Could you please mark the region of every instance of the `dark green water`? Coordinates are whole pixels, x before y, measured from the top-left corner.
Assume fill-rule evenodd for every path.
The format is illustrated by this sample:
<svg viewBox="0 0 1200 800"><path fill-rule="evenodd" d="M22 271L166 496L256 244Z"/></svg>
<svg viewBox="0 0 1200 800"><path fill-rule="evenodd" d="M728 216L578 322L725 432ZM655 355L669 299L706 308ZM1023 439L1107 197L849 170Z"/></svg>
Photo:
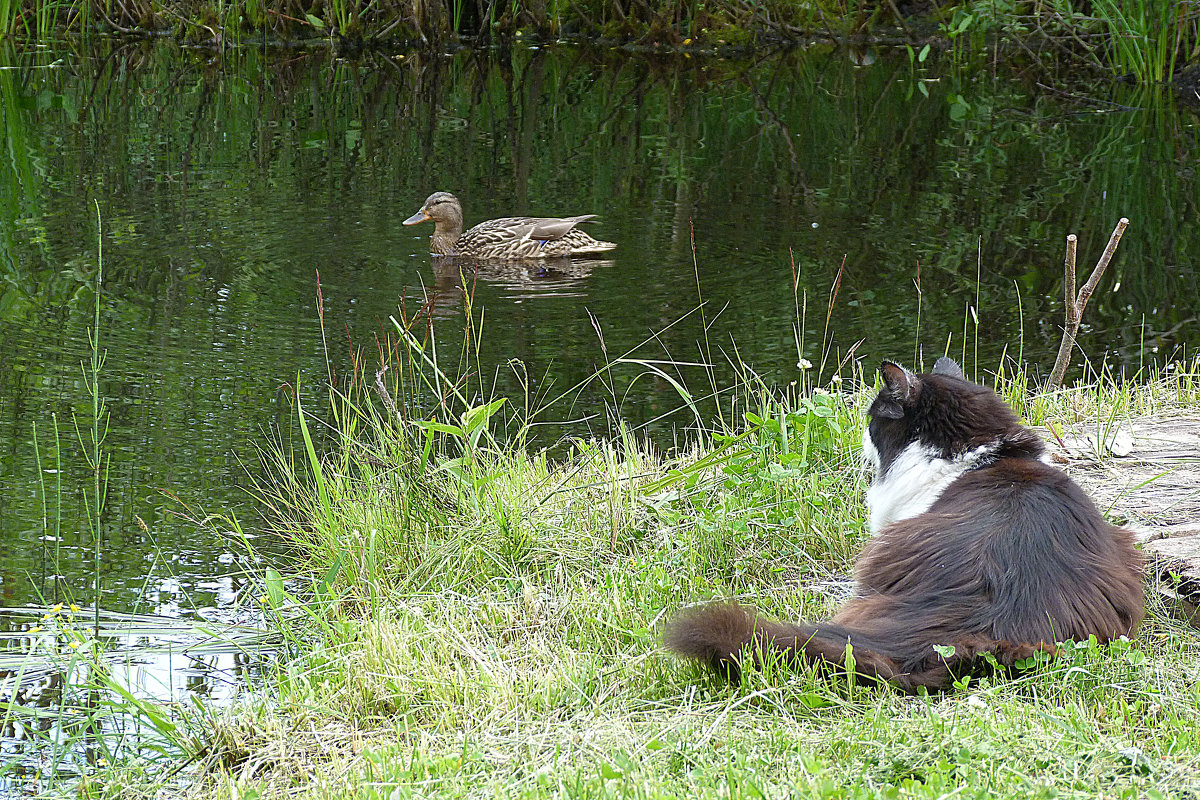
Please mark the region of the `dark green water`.
<svg viewBox="0 0 1200 800"><path fill-rule="evenodd" d="M296 380L314 408L324 394L327 370L317 311L318 272L332 368L345 374L351 346L371 349L402 304L410 315L432 293L436 336L450 348L460 340L464 305L456 274L430 264L427 227L399 226L434 189L458 193L469 223L507 214L601 214L591 233L620 244L610 259L570 267L487 269L468 281L485 321L481 355L502 394L521 391L508 359L519 358L539 384L565 389L590 374L608 353L615 356L663 330L638 356L696 362L703 333L700 296L714 361L735 349L770 383L798 377L795 323L805 295L804 357L819 364L829 289L845 263L830 325L834 355L863 339L857 354L871 370L883 355L911 362L915 351L964 353L968 371L994 369L1005 347L1048 371L1060 335L1062 237L1077 231L1085 275L1120 215L1133 219L1104 287L1088 309L1084 351L1121 369L1164 356L1198 335L1197 117L1165 94L1092 86L1094 102L983 74L914 73L903 52L859 68L845 51L792 52L751 63L634 57L616 52L522 50L341 62L326 54L213 54L157 43L52 52L0 50L0 95L5 137L0 174L0 605L34 602L59 587L90 603L92 543L84 510L87 468L72 422L90 423L90 402L79 364L87 357L100 212L104 263L102 338L108 356L100 386L112 418L105 446L112 460L103 530L103 606L171 615L232 606L240 589L232 548L179 515L236 512L251 526L256 519L245 476L271 432L288 429ZM673 387L631 365L612 371L623 418L639 425L680 404ZM604 430L612 416L612 398L597 385L551 419L593 417L572 431ZM680 379L705 387L701 371L683 367ZM670 421L660 421L653 434L670 440Z"/></svg>

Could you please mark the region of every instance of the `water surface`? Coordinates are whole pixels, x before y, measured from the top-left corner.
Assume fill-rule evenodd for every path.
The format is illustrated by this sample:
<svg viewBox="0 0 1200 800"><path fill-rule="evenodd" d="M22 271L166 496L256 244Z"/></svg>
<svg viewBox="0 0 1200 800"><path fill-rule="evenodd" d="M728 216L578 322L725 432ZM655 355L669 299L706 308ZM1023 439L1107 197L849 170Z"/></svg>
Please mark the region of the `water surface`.
<svg viewBox="0 0 1200 800"><path fill-rule="evenodd" d="M236 548L191 520L215 513L257 520L246 477L271 435L289 436L294 386L317 408L330 376L348 371L352 347L370 352L395 316L425 308L444 350L461 341L466 288L484 323L480 358L500 394L521 395L521 373L550 395L576 384L617 353L715 363L718 380L728 379L734 354L774 385L798 379L801 358L831 368L853 345L869 370L883 357L931 360L948 346L971 372L994 368L1005 350L1048 371L1060 335L1062 237L1080 233L1081 273L1089 270L1119 216L1133 220L1104 286L1088 309L1083 350L1099 362L1134 369L1197 335L1197 129L1195 115L1165 95L1104 86L1074 96L1004 77L913 69L906 54L877 53L870 66L836 48L776 54L753 63L694 58L661 59L573 48L373 56L350 63L327 54L188 51L167 43L99 44L56 51L0 49L0 98L7 146L0 162L0 443L0 604L19 605L65 594L91 602L93 543L84 509L88 474L73 420L90 425L91 405L80 365L87 357L100 243L103 247L102 345L108 354L99 386L112 416L104 449L112 456L103 528L103 606L122 612L241 615ZM602 261L485 267L467 276L427 255L428 226L399 226L436 189L460 196L469 223L507 214L600 214L592 233L621 245ZM611 372L613 392L595 384L550 419L589 419L548 433L605 431L615 417L644 424L681 404L673 386L629 364ZM650 433L669 443L686 416L650 424ZM677 377L701 390L709 381L698 367L680 367Z"/></svg>

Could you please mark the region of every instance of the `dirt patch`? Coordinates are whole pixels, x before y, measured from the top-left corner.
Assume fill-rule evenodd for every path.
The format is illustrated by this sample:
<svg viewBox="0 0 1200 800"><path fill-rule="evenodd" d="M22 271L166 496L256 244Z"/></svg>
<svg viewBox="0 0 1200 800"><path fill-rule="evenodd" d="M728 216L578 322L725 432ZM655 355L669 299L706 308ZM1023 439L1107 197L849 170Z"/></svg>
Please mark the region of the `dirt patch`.
<svg viewBox="0 0 1200 800"><path fill-rule="evenodd" d="M1200 534L1200 416L1162 415L1109 423L1073 426L1042 431L1048 441L1052 459L1069 473L1113 520L1134 530L1143 541L1189 534Z"/></svg>
<svg viewBox="0 0 1200 800"><path fill-rule="evenodd" d="M1114 521L1136 532L1148 556L1148 585L1163 596L1175 613L1200 626L1200 489L1200 415L1178 415L1135 418L1123 422L1073 426L1066 429L1044 430L1053 460L1069 472Z"/></svg>

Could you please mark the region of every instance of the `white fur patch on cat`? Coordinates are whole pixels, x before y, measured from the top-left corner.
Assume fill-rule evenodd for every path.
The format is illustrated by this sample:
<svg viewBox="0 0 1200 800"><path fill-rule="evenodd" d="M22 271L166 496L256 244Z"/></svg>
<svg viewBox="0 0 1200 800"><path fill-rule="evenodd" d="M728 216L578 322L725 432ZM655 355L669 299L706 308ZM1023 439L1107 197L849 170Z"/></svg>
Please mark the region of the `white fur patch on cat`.
<svg viewBox="0 0 1200 800"><path fill-rule="evenodd" d="M864 433L863 455L875 465L876 477L866 494L870 515L870 530L874 535L891 523L923 514L956 479L979 464L999 448L998 442L978 447L951 459L940 458L932 447L916 442L909 444L889 466L885 474L878 474L879 456L868 435Z"/></svg>
<svg viewBox="0 0 1200 800"><path fill-rule="evenodd" d="M878 479L880 467L880 457L870 437L869 431L869 427L864 427L862 438L862 456L867 465L872 469L877 479Z"/></svg>

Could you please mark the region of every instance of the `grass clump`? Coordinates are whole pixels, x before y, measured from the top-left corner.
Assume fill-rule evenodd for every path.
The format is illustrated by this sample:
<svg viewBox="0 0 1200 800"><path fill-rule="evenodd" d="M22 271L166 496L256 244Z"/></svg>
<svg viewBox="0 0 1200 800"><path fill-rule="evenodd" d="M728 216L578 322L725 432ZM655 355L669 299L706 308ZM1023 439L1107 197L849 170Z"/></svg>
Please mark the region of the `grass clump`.
<svg viewBox="0 0 1200 800"><path fill-rule="evenodd" d="M1068 56L1074 62L1145 85L1169 81L1200 52L1200 9L1186 0L1098 0L1082 3L1077 0L1041 0L1031 3L1014 0L973 0L940 8L939 34L949 43L956 63L962 58L965 42L976 47L994 38L1030 53L1044 49Z"/></svg>
<svg viewBox="0 0 1200 800"><path fill-rule="evenodd" d="M943 797L1170 797L1200 790L1200 691L1195 658L1200 636L1154 607L1135 642L1069 644L1060 658L1012 680L963 680L954 694L917 698L800 669L747 671L739 686L727 687L660 653L656 633L663 618L686 603L731 595L785 618L826 616L846 591L841 582L866 534L858 450L867 392L791 387L781 393L748 378L737 390L740 419L666 453L621 426L612 438L568 439L542 450L526 446L538 403L495 400L442 373L427 345L371 384L368 369L334 403L326 428L304 415L294 453L278 445L258 486L292 552L284 574L263 568L259 600L292 645L277 667L273 700L205 717L192 727L200 770L183 790L204 797ZM1110 382L1064 391L1026 416L1064 413L1081 399L1126 413L1157 404L1194 402L1195 364L1161 376L1169 388L1113 394ZM1023 375L1001 374L1001 389L1023 398ZM405 376L376 393L386 374Z"/></svg>
<svg viewBox="0 0 1200 800"><path fill-rule="evenodd" d="M1083 375L1072 385L1051 391L1037 391L1029 371L1011 362L1004 363L994 376L993 386L1030 425L1094 423L1098 421L1115 422L1143 416L1184 413L1200 405L1200 358L1181 357L1161 364L1147 364L1132 374L1116 374L1107 366L1085 365Z"/></svg>

